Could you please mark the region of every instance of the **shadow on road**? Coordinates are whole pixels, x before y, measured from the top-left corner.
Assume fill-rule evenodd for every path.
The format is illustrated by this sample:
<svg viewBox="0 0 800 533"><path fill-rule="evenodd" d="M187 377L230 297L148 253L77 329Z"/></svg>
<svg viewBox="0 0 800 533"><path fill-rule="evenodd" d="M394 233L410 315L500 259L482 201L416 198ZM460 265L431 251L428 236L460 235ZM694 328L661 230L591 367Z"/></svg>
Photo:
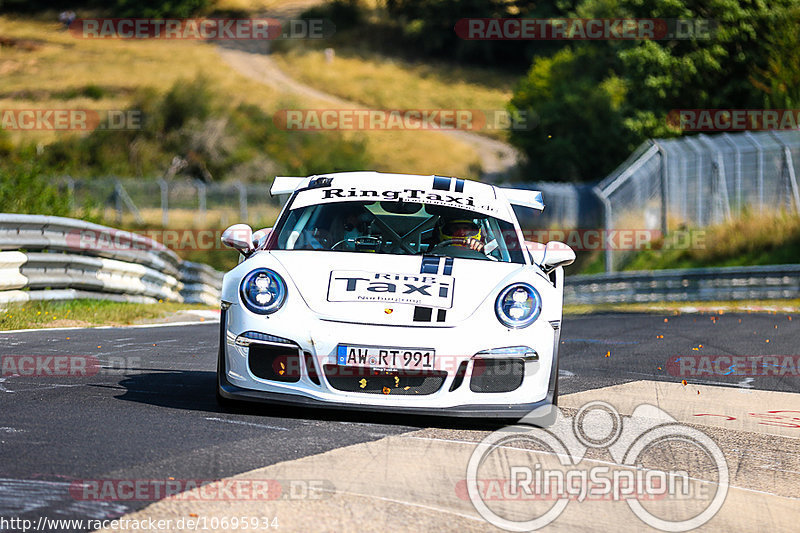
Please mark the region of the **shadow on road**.
<svg viewBox="0 0 800 533"><path fill-rule="evenodd" d="M283 419L331 421L426 428L493 430L507 425L511 421L505 420L462 419L430 416L393 414L369 412L367 407L357 411L310 408L259 403L235 402L232 407L221 408L215 399L216 373L209 371L185 371L142 369L142 373L125 376L118 384L126 390L117 399L169 408L258 417L268 417L272 419Z"/></svg>

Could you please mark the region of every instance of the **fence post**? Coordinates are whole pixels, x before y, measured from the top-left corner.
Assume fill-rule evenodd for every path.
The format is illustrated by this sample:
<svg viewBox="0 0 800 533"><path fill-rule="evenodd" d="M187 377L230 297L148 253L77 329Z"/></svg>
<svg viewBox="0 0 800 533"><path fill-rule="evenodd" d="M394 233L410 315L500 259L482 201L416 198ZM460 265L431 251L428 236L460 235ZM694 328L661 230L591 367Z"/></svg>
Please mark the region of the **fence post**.
<svg viewBox="0 0 800 533"><path fill-rule="evenodd" d="M609 273L613 272L613 259L611 247L608 244L608 237L610 233L612 223L611 212L612 209L610 201L600 189L599 187L593 187L592 191L594 192L603 207L603 223L605 235L601 242L605 242L604 258L605 268L605 272Z"/></svg>
<svg viewBox="0 0 800 533"><path fill-rule="evenodd" d="M786 168L789 181L795 206L795 211L800 213L800 191L798 191L798 184L794 169L792 156L789 146L784 145L783 152L784 150L784 164Z"/></svg>
<svg viewBox="0 0 800 533"><path fill-rule="evenodd" d="M763 148L754 135L749 131L745 131L744 133L748 140L756 147L757 157L757 173L758 195L758 200L759 212L763 212L764 200L764 194L763 171L764 166L763 153Z"/></svg>
<svg viewBox="0 0 800 533"><path fill-rule="evenodd" d="M782 148L782 175L786 175L795 206L795 211L800 213L800 191L798 191L798 184L794 169L792 156L790 148L773 130L770 134ZM791 204L792 200L790 199L788 203Z"/></svg>
<svg viewBox="0 0 800 533"><path fill-rule="evenodd" d="M122 196L120 190L122 185L116 181L113 194L116 214L116 223L119 227L122 224L123 210Z"/></svg>
<svg viewBox="0 0 800 533"><path fill-rule="evenodd" d="M729 133L726 132L721 135L733 148L735 155L735 168L734 172L736 207L736 212L740 213L742 209L742 170L741 151L736 143L732 141Z"/></svg>
<svg viewBox="0 0 800 533"><path fill-rule="evenodd" d="M655 139L654 143L658 150L660 157L660 184L661 206L661 228L662 238L666 238L668 231L668 218L669 206L667 176L667 155L665 150L661 144Z"/></svg>
<svg viewBox="0 0 800 533"><path fill-rule="evenodd" d="M70 213L74 213L75 209L75 180L70 176L66 176L66 182L68 198L68 206Z"/></svg>
<svg viewBox="0 0 800 533"><path fill-rule="evenodd" d="M673 178L673 186L672 191L675 193L672 199L676 201L672 209L680 210L681 221L685 223L688 219L688 162L687 151L682 142L676 142L671 144L672 149L679 151L676 158L679 169L676 176Z"/></svg>
<svg viewBox="0 0 800 533"><path fill-rule="evenodd" d="M236 182L234 186L238 189L239 195L239 202L240 218L242 223L248 223L248 213L247 194L247 190L245 185L240 182Z"/></svg>
<svg viewBox="0 0 800 533"><path fill-rule="evenodd" d="M169 211L168 202L168 182L164 179L160 177L159 181L161 201L161 210L162 212L161 221L163 228L168 226Z"/></svg>
<svg viewBox="0 0 800 533"><path fill-rule="evenodd" d="M138 224L143 225L144 221L138 209L120 181L115 179L115 192L114 194L116 202L118 224L122 222L122 214L123 204L127 206L129 210L133 215Z"/></svg>
<svg viewBox="0 0 800 533"><path fill-rule="evenodd" d="M207 188L204 182L198 179L194 181L197 189L198 197L198 221L202 224L205 220L206 215L207 193Z"/></svg>
<svg viewBox="0 0 800 533"><path fill-rule="evenodd" d="M712 168L712 211L714 218L713 222L718 223L724 220L728 221L731 219L730 208L730 201L728 192L727 179L722 150L707 136L700 134L698 137L702 143L706 145L713 156L711 160Z"/></svg>
<svg viewBox="0 0 800 533"><path fill-rule="evenodd" d="M696 155L695 183L696 185L696 219L695 224L702 226L704 225L704 216L702 190L702 158L703 152L695 146L693 137L687 138L687 143L692 150Z"/></svg>

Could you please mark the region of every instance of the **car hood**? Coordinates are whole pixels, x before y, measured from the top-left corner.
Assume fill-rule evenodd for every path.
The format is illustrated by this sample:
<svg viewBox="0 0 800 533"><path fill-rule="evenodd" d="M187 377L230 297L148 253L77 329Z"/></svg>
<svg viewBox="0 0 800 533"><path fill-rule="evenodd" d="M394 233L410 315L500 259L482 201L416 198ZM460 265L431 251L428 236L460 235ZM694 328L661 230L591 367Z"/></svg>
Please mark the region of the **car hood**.
<svg viewBox="0 0 800 533"><path fill-rule="evenodd" d="M450 326L470 316L489 297L526 265L495 262L486 260L404 255L393 256L363 253L273 250L269 252L284 268L294 286L311 310L321 318L343 322L387 325L424 326Z"/></svg>

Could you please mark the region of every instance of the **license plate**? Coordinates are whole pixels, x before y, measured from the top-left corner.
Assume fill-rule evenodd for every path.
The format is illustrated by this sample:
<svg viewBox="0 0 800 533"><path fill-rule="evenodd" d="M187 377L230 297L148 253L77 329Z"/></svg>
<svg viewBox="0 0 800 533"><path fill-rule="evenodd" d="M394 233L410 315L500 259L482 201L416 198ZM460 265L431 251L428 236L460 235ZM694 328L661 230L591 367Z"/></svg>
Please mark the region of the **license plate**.
<svg viewBox="0 0 800 533"><path fill-rule="evenodd" d="M338 345L337 350L337 364L342 366L363 367L382 369L401 369L434 370L435 354L434 349L388 347L356 345Z"/></svg>

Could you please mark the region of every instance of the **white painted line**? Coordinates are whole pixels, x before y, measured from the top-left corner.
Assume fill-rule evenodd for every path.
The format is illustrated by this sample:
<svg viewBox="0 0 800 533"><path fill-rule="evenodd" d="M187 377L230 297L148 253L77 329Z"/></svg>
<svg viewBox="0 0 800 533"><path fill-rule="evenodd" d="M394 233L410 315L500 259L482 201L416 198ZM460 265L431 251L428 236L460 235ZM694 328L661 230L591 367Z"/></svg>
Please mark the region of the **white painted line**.
<svg viewBox="0 0 800 533"><path fill-rule="evenodd" d="M4 330L0 331L0 335L11 333L39 332L48 331L89 330L127 329L153 328L179 326L185 326L209 324L219 323L219 316L215 319L209 319L202 321L187 321L166 323L148 324L121 325L117 326L81 326L71 327L49 328L39 328L12 330Z"/></svg>
<svg viewBox="0 0 800 533"><path fill-rule="evenodd" d="M219 320L221 312L220 309L211 310L207 310L191 309L193 310L180 311L180 312L201 318L209 319L214 320Z"/></svg>
<svg viewBox="0 0 800 533"><path fill-rule="evenodd" d="M754 381L754 378L750 377L746 377L741 381L737 383L737 386L743 388L750 389L754 387L750 384Z"/></svg>
<svg viewBox="0 0 800 533"><path fill-rule="evenodd" d="M347 491L341 491L333 489L318 488L317 491L322 492L327 492L342 495L347 495L368 498L414 507L440 512L446 513L483 523L487 522L480 517L472 516L443 508L409 502L402 500L374 495Z"/></svg>
<svg viewBox="0 0 800 533"><path fill-rule="evenodd" d="M235 420L226 419L214 417L206 417L204 420L221 422L239 425L243 425L262 428L286 431L289 431L289 428L248 422Z"/></svg>

